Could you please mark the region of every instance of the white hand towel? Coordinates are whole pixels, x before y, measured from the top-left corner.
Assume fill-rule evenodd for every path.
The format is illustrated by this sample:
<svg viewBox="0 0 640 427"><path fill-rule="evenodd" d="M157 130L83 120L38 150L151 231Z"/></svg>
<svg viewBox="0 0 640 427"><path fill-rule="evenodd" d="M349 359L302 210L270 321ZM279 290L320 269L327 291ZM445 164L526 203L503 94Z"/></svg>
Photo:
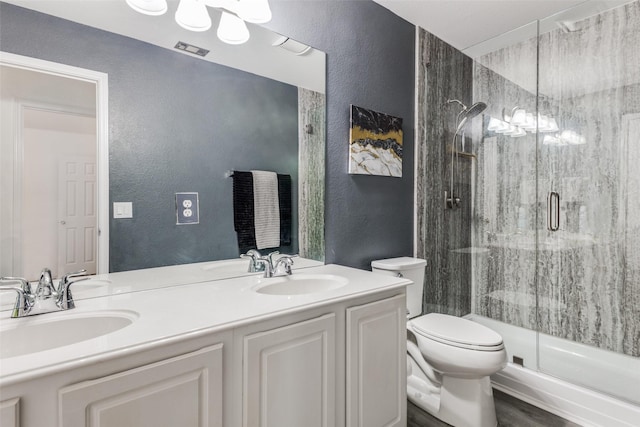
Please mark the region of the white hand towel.
<svg viewBox="0 0 640 427"><path fill-rule="evenodd" d="M257 249L274 248L280 246L280 218L277 175L275 172L251 170L253 177L254 197L255 232Z"/></svg>

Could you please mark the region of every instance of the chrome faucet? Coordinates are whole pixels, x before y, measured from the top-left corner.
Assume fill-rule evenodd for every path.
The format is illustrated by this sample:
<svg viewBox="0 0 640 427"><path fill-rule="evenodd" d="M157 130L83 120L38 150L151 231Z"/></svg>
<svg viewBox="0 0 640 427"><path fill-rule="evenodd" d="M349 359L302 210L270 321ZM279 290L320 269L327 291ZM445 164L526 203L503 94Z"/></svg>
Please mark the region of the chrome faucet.
<svg viewBox="0 0 640 427"><path fill-rule="evenodd" d="M70 286L74 283L84 280L88 280L86 269L65 275L61 279L57 288L54 286L50 270L46 268L42 270L35 292L31 292L31 286L26 279L15 277L0 277L0 282L15 282L20 283L20 287L0 287L0 290L10 290L18 293L11 317L14 318L23 317L51 312L71 309L75 307L72 295L70 291ZM83 277L76 280L71 280L79 277Z"/></svg>
<svg viewBox="0 0 640 427"><path fill-rule="evenodd" d="M274 252L269 254L268 256L264 256L257 259L256 262L264 266L264 277L269 278L287 275L291 275L292 273L293 258L299 257L296 255L284 255L280 257L274 264L273 255L279 254L278 252Z"/></svg>
<svg viewBox="0 0 640 427"><path fill-rule="evenodd" d="M261 254L256 249L251 249L245 254L240 254L241 258L250 258L250 262L248 270L249 273L260 272L264 271L264 265L258 263L257 260L261 258Z"/></svg>
<svg viewBox="0 0 640 427"><path fill-rule="evenodd" d="M18 294L10 317L15 318L27 316L33 306L34 297L31 291L31 284L25 279L17 277L0 277L0 283L5 282L16 282L20 283L20 287L12 287L0 286L0 291L9 290L15 291Z"/></svg>

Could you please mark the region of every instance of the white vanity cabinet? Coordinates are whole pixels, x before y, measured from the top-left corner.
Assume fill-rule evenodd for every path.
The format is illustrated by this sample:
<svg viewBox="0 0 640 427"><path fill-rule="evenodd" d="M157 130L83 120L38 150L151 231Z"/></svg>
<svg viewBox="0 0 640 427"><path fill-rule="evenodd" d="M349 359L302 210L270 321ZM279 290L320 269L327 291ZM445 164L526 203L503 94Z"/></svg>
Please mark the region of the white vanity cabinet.
<svg viewBox="0 0 640 427"><path fill-rule="evenodd" d="M223 344L218 344L197 351L105 377L82 382L62 388L59 392L59 427L97 426L102 427L146 427L169 426L192 427L222 427L223 407Z"/></svg>
<svg viewBox="0 0 640 427"><path fill-rule="evenodd" d="M258 426L287 426L326 427L335 425L335 357L336 314L332 313L320 317L265 331L246 335L243 339L243 427Z"/></svg>
<svg viewBox="0 0 640 427"><path fill-rule="evenodd" d="M267 427L403 427L406 423L406 352L405 287L408 281L340 266L310 267L305 274L310 281L343 279L343 286L327 293L291 295L263 294L253 291L259 278L252 277L163 289L150 293L142 292L109 297L83 300L83 310L90 314L107 310L138 312L139 317L129 325L113 333L46 351L0 360L0 427Z"/></svg>
<svg viewBox="0 0 640 427"><path fill-rule="evenodd" d="M346 361L346 408L347 427L377 427L406 426L406 311L405 294L348 308L346 316Z"/></svg>

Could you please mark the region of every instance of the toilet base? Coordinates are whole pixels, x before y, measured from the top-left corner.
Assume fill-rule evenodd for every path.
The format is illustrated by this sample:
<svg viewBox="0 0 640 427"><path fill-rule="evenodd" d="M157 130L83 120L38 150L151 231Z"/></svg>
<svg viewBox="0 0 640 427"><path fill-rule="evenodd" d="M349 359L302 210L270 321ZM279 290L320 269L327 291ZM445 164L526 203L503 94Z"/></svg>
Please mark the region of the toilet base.
<svg viewBox="0 0 640 427"><path fill-rule="evenodd" d="M489 376L478 379L467 379L450 377L444 376L441 391L441 403L438 417L444 421L456 427L493 427L497 426L497 422L492 390Z"/></svg>
<svg viewBox="0 0 640 427"><path fill-rule="evenodd" d="M411 366L407 380L407 397L412 403L439 419L455 427L496 427L497 422L492 390L489 376L476 379L457 378L446 376L442 376L442 385L433 384L419 369L416 363L409 356L408 361Z"/></svg>

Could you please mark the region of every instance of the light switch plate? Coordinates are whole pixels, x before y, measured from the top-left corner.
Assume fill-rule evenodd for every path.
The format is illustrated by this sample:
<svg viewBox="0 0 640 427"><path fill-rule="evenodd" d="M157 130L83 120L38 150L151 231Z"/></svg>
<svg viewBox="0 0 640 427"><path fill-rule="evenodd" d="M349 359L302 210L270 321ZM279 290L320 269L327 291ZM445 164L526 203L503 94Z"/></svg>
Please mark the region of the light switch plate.
<svg viewBox="0 0 640 427"><path fill-rule="evenodd" d="M199 224L199 207L198 192L185 192L183 193L175 193L176 203L176 211L177 225L194 224Z"/></svg>
<svg viewBox="0 0 640 427"><path fill-rule="evenodd" d="M113 202L113 219L133 218L132 207L132 202Z"/></svg>

